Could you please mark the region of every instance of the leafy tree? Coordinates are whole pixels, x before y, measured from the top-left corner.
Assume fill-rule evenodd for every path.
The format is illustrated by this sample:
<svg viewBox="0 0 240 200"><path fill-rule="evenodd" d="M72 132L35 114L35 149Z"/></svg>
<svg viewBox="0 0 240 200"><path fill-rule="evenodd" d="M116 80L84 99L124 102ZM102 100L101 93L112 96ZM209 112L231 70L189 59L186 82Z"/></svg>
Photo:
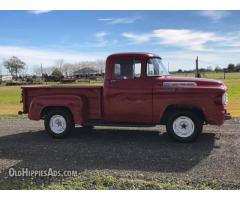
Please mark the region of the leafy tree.
<svg viewBox="0 0 240 200"><path fill-rule="evenodd" d="M42 76L42 77L44 81L48 81L49 79L49 77L47 73L43 73Z"/></svg>
<svg viewBox="0 0 240 200"><path fill-rule="evenodd" d="M56 69L58 68L54 69L51 75L52 76L56 79L54 80L60 81L63 77L63 76L62 72L58 69Z"/></svg>
<svg viewBox="0 0 240 200"><path fill-rule="evenodd" d="M218 66L216 66L214 70L216 72L221 72L223 70Z"/></svg>
<svg viewBox="0 0 240 200"><path fill-rule="evenodd" d="M207 69L207 71L211 72L212 70L213 72L213 68L210 66L208 66Z"/></svg>
<svg viewBox="0 0 240 200"><path fill-rule="evenodd" d="M3 64L7 70L8 70L11 75L13 76L15 75L16 80L18 76L18 75L21 70L24 70L25 64L26 66L25 62L21 61L18 57L14 56L9 59L3 62Z"/></svg>
<svg viewBox="0 0 240 200"><path fill-rule="evenodd" d="M179 70L176 72L181 73L184 71L182 69L177 69Z"/></svg>
<svg viewBox="0 0 240 200"><path fill-rule="evenodd" d="M235 66L235 70L238 72L240 72L240 63Z"/></svg>
<svg viewBox="0 0 240 200"><path fill-rule="evenodd" d="M200 68L199 71L200 72L202 73L208 71L204 68Z"/></svg>
<svg viewBox="0 0 240 200"><path fill-rule="evenodd" d="M229 72L233 72L235 69L235 65L233 64L229 64L227 68Z"/></svg>

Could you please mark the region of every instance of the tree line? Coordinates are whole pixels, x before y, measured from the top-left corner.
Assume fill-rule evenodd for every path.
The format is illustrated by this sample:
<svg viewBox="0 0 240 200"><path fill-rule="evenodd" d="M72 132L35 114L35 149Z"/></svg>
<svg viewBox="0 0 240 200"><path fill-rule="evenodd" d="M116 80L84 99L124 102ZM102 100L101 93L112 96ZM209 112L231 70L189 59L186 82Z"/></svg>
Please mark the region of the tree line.
<svg viewBox="0 0 240 200"><path fill-rule="evenodd" d="M33 71L33 76L43 77L47 77L51 76L56 77L59 79L61 77L66 77L71 76L75 73L74 72L80 69L86 68L89 69L93 69L99 72L99 73L103 73L104 71L105 61L101 60L91 61L85 61L74 63L70 63L66 62L62 59L60 59L55 61L52 66L44 67L41 65L37 66L33 66L34 70ZM4 61L3 60L3 65L10 74L16 80L21 76L19 75L23 76L22 72L26 70L26 62L22 61L22 60L15 56L14 56L10 58ZM26 77L26 73L25 71L25 75Z"/></svg>
<svg viewBox="0 0 240 200"><path fill-rule="evenodd" d="M199 68L199 72L201 73L210 72L217 72L215 73L222 72L240 72L240 63L235 65L236 64L229 63L231 64L228 64L225 68L221 68L218 66L217 65L214 69L212 66L209 66L205 68ZM187 70L179 69L175 72L180 73L192 73L196 71L194 70Z"/></svg>
<svg viewBox="0 0 240 200"><path fill-rule="evenodd" d="M63 58L55 61L55 62L51 67L34 66L34 75L37 76L42 76L46 77L51 76L58 77L65 77L72 76L77 70L85 68L88 69L94 69L100 73L102 74L104 71L105 61L101 60L91 61L84 61L76 63L70 63L64 62ZM10 74L16 79L18 79L20 73L26 69L26 63L17 57L15 56L14 56L4 61L3 60L3 65ZM209 72L240 72L240 63L235 65L231 63L226 66L226 68L221 68L218 66L214 68L210 66L209 66L205 68L200 68L199 71L200 73ZM180 69L175 72L181 73L186 72L184 73L193 72L196 70L184 70Z"/></svg>

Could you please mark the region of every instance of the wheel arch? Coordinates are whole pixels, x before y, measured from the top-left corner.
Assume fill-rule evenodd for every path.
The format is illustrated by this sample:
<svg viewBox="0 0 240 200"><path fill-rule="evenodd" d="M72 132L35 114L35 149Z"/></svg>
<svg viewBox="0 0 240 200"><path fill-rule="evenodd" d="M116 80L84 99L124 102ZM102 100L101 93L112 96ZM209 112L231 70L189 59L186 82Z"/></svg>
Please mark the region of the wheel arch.
<svg viewBox="0 0 240 200"><path fill-rule="evenodd" d="M73 120L73 114L71 110L66 106L47 106L43 108L40 114L40 118L43 119L44 119L48 112L56 110L63 110L69 114L70 114Z"/></svg>
<svg viewBox="0 0 240 200"><path fill-rule="evenodd" d="M54 109L56 110L61 109L65 110L70 113L71 113L73 120L75 124L82 124L87 118L87 101L82 97L80 97L72 95L51 95L49 96L39 96L33 99L30 104L30 107L28 115L30 120L38 120L43 119L43 118L49 110Z"/></svg>
<svg viewBox="0 0 240 200"><path fill-rule="evenodd" d="M206 119L206 118L203 111L200 107L193 105L177 104L173 104L168 106L167 106L163 113L162 118L161 116L160 124L161 124L165 125L167 120L171 113L175 112L176 111L191 111L196 113L203 121L203 122L207 122Z"/></svg>

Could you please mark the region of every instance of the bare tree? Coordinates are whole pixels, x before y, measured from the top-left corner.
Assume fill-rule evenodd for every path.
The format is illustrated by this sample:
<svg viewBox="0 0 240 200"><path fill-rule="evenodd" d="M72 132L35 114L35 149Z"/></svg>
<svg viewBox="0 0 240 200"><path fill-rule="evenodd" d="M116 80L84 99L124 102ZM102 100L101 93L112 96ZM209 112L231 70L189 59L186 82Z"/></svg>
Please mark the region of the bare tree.
<svg viewBox="0 0 240 200"><path fill-rule="evenodd" d="M42 71L41 66L35 65L37 66L33 66L34 68L34 74L38 76L42 76Z"/></svg>
<svg viewBox="0 0 240 200"><path fill-rule="evenodd" d="M70 76L74 74L74 72L84 68L94 69L100 73L104 73L105 60L87 61L83 61L75 63L65 63L63 59L60 59L56 61L52 67L47 67L43 68L43 73L50 75L55 69L57 69L65 76ZM39 72L40 69L36 69L36 72Z"/></svg>
<svg viewBox="0 0 240 200"><path fill-rule="evenodd" d="M73 71L74 65L70 63L64 63L62 67L62 73L66 76L72 75Z"/></svg>
<svg viewBox="0 0 240 200"><path fill-rule="evenodd" d="M28 66L26 65L20 72L20 73L22 76L26 76L28 71Z"/></svg>
<svg viewBox="0 0 240 200"><path fill-rule="evenodd" d="M101 74L105 72L105 61L103 60L96 60L95 62L96 64L94 65L98 68L97 69L99 72Z"/></svg>
<svg viewBox="0 0 240 200"><path fill-rule="evenodd" d="M0 75L2 75L2 63L0 63Z"/></svg>
<svg viewBox="0 0 240 200"><path fill-rule="evenodd" d="M54 67L57 68L62 72L62 69L64 64L64 60L63 59L59 59L57 60L56 61Z"/></svg>
<svg viewBox="0 0 240 200"><path fill-rule="evenodd" d="M19 72L24 69L26 64L24 63L26 62L21 61L18 57L14 56L9 59L3 62L3 64L5 67L13 77L15 74L16 79L17 79Z"/></svg>
<svg viewBox="0 0 240 200"><path fill-rule="evenodd" d="M47 68L43 68L43 73L50 75L53 71L55 68L53 67L45 67Z"/></svg>
<svg viewBox="0 0 240 200"><path fill-rule="evenodd" d="M99 73L104 72L105 61L103 60L98 60L94 61L83 61L76 64L75 65L78 69L87 68L91 68L97 70Z"/></svg>

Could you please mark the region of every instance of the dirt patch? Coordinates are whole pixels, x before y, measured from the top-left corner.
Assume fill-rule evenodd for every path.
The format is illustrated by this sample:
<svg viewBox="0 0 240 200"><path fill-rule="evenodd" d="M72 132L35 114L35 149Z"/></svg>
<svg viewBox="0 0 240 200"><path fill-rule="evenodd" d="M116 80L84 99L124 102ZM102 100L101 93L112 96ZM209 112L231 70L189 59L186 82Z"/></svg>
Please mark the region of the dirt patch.
<svg viewBox="0 0 240 200"><path fill-rule="evenodd" d="M173 179L179 181L184 181L198 183L216 182L231 186L231 188L240 188L240 139L239 135L240 125L239 120L232 120L228 121L221 127L209 126L205 126L203 133L196 142L188 144L177 143L171 140L167 135L164 127L142 128L98 127L93 129L87 128L77 127L70 137L63 140L53 139L44 132L43 122L33 122L26 119L1 119L0 124L0 182L3 182L9 178L8 171L10 167L17 169L27 168L37 170L44 170L50 168L58 170L77 170L80 175L93 172L99 173L103 176L111 176L115 178L128 179L152 180L156 181Z"/></svg>

